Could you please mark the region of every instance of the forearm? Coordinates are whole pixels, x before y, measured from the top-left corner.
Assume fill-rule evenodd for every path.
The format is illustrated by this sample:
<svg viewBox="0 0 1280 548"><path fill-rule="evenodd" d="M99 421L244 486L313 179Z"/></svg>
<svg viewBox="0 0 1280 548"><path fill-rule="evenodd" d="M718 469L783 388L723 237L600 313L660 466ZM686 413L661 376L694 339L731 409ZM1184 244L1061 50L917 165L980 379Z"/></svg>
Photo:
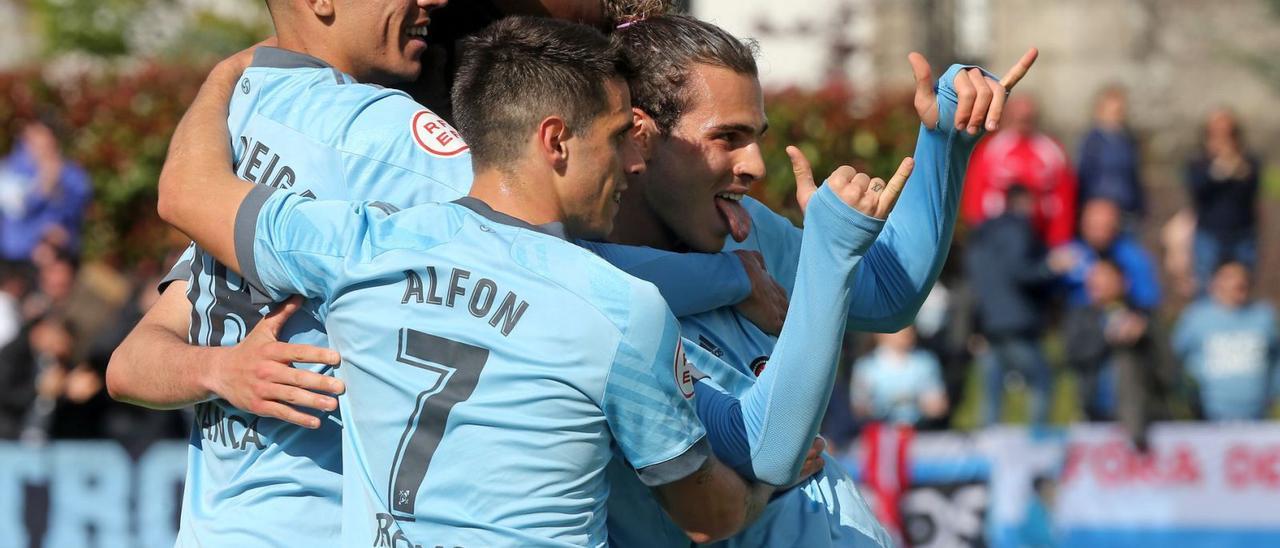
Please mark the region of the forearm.
<svg viewBox="0 0 1280 548"><path fill-rule="evenodd" d="M853 296L852 273L882 226L880 221L861 214L844 204L827 188L816 193L808 208L800 262L786 323L767 367L750 390L739 397L751 447L751 466L760 481L774 485L788 485L793 481L816 434L827 405L835 377L847 310Z"/></svg>
<svg viewBox="0 0 1280 548"><path fill-rule="evenodd" d="M863 331L894 332L910 324L936 281L947 258L958 213L961 192L970 156L980 136L972 136L945 123L936 128L921 126L914 154L915 168L881 234L855 272L853 297L848 308L849 328ZM938 91L939 120L952 120L955 114L956 94L950 83L959 69L953 66L940 80Z"/></svg>
<svg viewBox="0 0 1280 548"><path fill-rule="evenodd" d="M111 397L119 401L153 409L177 409L217 397L207 385L208 372L227 349L219 347L201 347L188 344L185 338L162 327L139 324L111 355L106 377L107 387Z"/></svg>
<svg viewBox="0 0 1280 548"><path fill-rule="evenodd" d="M227 125L228 105L239 72L236 67L224 62L215 67L176 129L169 148L169 153L159 179L157 209L163 219L183 232L222 263L238 271L238 263L235 258L233 225L240 203L253 185L237 178L232 171L232 149Z"/></svg>
<svg viewBox="0 0 1280 548"><path fill-rule="evenodd" d="M724 539L736 534L760 516L776 489L771 486L746 481L713 456L697 471L688 477L667 485L659 486L654 492L660 503L678 526L696 543L702 544Z"/></svg>
<svg viewBox="0 0 1280 548"><path fill-rule="evenodd" d="M740 303L750 292L751 287L741 261L731 253L678 253L643 247L597 242L578 242L582 246L591 250L621 270L655 285L678 318Z"/></svg>
<svg viewBox="0 0 1280 548"><path fill-rule="evenodd" d="M169 284L160 298L111 355L106 374L106 383L110 395L119 401L156 409L170 409L179 408L215 397L206 381L209 371L226 348L208 348L190 345L184 333L189 322L190 305L186 297L186 281L178 280Z"/></svg>

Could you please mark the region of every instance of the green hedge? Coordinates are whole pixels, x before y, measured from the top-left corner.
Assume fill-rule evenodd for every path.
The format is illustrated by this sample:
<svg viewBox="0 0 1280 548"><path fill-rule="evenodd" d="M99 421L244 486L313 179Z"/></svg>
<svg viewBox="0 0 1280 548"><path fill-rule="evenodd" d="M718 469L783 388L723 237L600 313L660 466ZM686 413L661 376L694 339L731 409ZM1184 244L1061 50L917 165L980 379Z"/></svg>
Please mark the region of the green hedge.
<svg viewBox="0 0 1280 548"><path fill-rule="evenodd" d="M85 226L85 250L87 258L116 257L127 263L146 257L157 257L174 244L174 236L155 215L155 184L173 128L198 89L208 67L158 62L151 62L129 68L57 82L46 81L36 69L0 73L0 96L11 100L0 102L0 121L11 129L0 134L0 150L10 150L14 119L42 109L58 112L68 132L64 144L67 155L86 168L93 178L94 198ZM784 148L790 143L802 147L813 164L819 181L841 163L882 176L890 175L901 158L913 151L918 122L909 94L891 94L861 102L847 86L829 86L818 90L786 89L769 92L766 99L770 128L762 145L768 169L767 181L752 192L756 197L798 219L794 198L794 180Z"/></svg>

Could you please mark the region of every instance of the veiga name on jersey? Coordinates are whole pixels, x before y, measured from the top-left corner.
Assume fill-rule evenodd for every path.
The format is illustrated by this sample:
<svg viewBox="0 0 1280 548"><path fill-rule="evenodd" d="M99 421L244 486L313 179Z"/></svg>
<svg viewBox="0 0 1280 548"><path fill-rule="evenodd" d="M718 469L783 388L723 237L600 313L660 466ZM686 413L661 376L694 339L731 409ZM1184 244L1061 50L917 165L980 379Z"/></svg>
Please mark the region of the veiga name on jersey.
<svg viewBox="0 0 1280 548"><path fill-rule="evenodd" d="M441 275L445 275L445 268L438 269L434 266L426 266L421 273L413 270L405 270L405 290L401 301L401 305L410 303L435 305L454 308L456 304L463 304L472 316L482 319L488 317L488 324L499 331L504 337L509 335L529 308L529 303L508 290L499 302L498 297L500 290L496 282L488 277L481 277L473 283L464 283L472 277L471 271L458 268L449 268L447 285L442 285Z"/></svg>
<svg viewBox="0 0 1280 548"><path fill-rule="evenodd" d="M296 171L288 165L282 165L280 155L271 152L271 148L260 140L256 141L249 137L243 135L239 137L242 148L245 152L236 168L237 176L249 182L267 185L275 188L290 189L295 183L297 178ZM301 194L310 198L316 198L315 194L309 190Z"/></svg>

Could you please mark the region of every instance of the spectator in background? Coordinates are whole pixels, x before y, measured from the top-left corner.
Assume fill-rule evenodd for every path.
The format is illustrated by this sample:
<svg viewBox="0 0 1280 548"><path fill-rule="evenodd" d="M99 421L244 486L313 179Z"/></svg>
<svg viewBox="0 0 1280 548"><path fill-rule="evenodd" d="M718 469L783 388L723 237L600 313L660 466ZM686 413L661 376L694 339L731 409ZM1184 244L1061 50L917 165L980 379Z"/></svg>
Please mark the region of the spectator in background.
<svg viewBox="0 0 1280 548"><path fill-rule="evenodd" d="M1269 303L1250 299L1250 270L1241 262L1227 262L1218 268L1212 279L1207 296L1194 303L1184 310L1175 327L1172 342L1175 353L1198 386L1199 400L1204 416L1211 420L1258 420L1266 416L1275 393L1277 362L1280 357L1280 346L1274 309Z"/></svg>
<svg viewBox="0 0 1280 548"><path fill-rule="evenodd" d="M1124 214L1132 220L1140 218L1144 212L1145 204L1144 190L1140 174L1141 164L1140 152L1136 141L1127 126L1127 95L1123 87L1112 85L1103 89L1096 98L1094 106L1094 125L1085 136L1081 145L1078 166L1079 196L1078 203L1084 203L1095 198L1105 198L1114 201Z"/></svg>
<svg viewBox="0 0 1280 548"><path fill-rule="evenodd" d="M1128 304L1148 313L1156 309L1161 299L1157 268L1152 257L1133 236L1123 231L1123 222L1121 210L1112 200L1097 197L1085 204L1081 218L1080 237L1063 248L1074 261L1074 267L1066 272L1064 279L1067 291L1068 305L1074 307L1084 306L1090 302L1090 296L1086 286L1086 279L1094 264L1101 258L1109 259L1119 267L1128 283L1125 298Z"/></svg>
<svg viewBox="0 0 1280 548"><path fill-rule="evenodd" d="M0 164L0 258L12 261L28 261L37 244L46 239L53 241L60 248L74 252L78 251L81 221L91 195L90 181L84 170L63 157L50 120L33 120L24 124L13 151Z"/></svg>
<svg viewBox="0 0 1280 548"><path fill-rule="evenodd" d="M908 327L896 333L875 335L876 347L872 352L855 363L851 388L852 406L856 416L873 421L904 425L914 425L922 419L938 417L946 412L948 405L938 362L934 356L917 348L915 327Z"/></svg>
<svg viewBox="0 0 1280 548"><path fill-rule="evenodd" d="M1038 108L1034 100L1026 96L1013 95L1006 105L1002 121L1003 129L979 143L973 152L964 184L961 206L961 218L972 228L1005 212L1005 193L1016 183L1025 184L1033 198L1032 224L1044 242L1050 247L1068 242L1074 234L1077 182L1063 147L1056 141L1038 129Z"/></svg>
<svg viewBox="0 0 1280 548"><path fill-rule="evenodd" d="M1131 305L1126 298L1128 282L1120 265L1112 260L1100 259L1093 263L1087 274L1087 304L1069 309L1064 322L1064 344L1068 363L1078 374L1081 406L1089 420L1096 421L1118 419L1140 448L1145 446L1146 426L1155 418L1163 415L1157 407L1167 395L1167 388L1172 385L1163 378L1147 311Z"/></svg>
<svg viewBox="0 0 1280 548"><path fill-rule="evenodd" d="M1031 389L1031 422L1042 426L1047 421L1053 376L1039 344L1045 328L1045 310L1048 304L1048 292L1058 275L1071 266L1066 255L1056 254L1050 260L1043 245L1036 236L1031 220L1035 206L1030 192L1019 183L1008 187L1005 211L982 224L971 236L965 258L968 277L974 293L974 310L978 331L986 340L986 350L980 357L985 385L983 412L984 425L995 424L1000 417L1004 391L1004 380L1008 371L1018 371L1026 378Z"/></svg>
<svg viewBox="0 0 1280 548"><path fill-rule="evenodd" d="M1256 201L1259 188L1260 161L1245 149L1238 120L1230 110L1221 109L1212 113L1205 124L1204 137L1201 154L1189 162L1186 172L1186 180L1191 202L1197 218L1194 246L1194 265L1197 281L1202 291L1217 265L1227 261L1237 261L1252 269L1256 265L1257 249L1257 226Z"/></svg>

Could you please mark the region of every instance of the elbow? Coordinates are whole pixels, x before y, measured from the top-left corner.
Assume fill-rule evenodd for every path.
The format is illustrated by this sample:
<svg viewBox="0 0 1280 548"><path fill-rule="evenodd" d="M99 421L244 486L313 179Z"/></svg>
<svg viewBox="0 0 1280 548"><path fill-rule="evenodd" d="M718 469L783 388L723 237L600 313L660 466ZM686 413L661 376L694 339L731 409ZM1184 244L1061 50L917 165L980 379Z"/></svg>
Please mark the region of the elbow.
<svg viewBox="0 0 1280 548"><path fill-rule="evenodd" d="M686 535L696 544L706 544L728 539L746 527L747 518L745 505L734 508L722 507L719 512L710 515L693 526L685 528Z"/></svg>
<svg viewBox="0 0 1280 548"><path fill-rule="evenodd" d="M176 221L178 217L179 204L177 202L174 192L167 187L171 186L165 184L166 177L162 174L158 187L157 208L157 212L160 218L167 223L176 227Z"/></svg>
<svg viewBox="0 0 1280 548"><path fill-rule="evenodd" d="M127 403L131 403L124 373L122 372L124 357L123 345L114 350L110 358L106 372L105 379L106 388L110 397L114 400Z"/></svg>

